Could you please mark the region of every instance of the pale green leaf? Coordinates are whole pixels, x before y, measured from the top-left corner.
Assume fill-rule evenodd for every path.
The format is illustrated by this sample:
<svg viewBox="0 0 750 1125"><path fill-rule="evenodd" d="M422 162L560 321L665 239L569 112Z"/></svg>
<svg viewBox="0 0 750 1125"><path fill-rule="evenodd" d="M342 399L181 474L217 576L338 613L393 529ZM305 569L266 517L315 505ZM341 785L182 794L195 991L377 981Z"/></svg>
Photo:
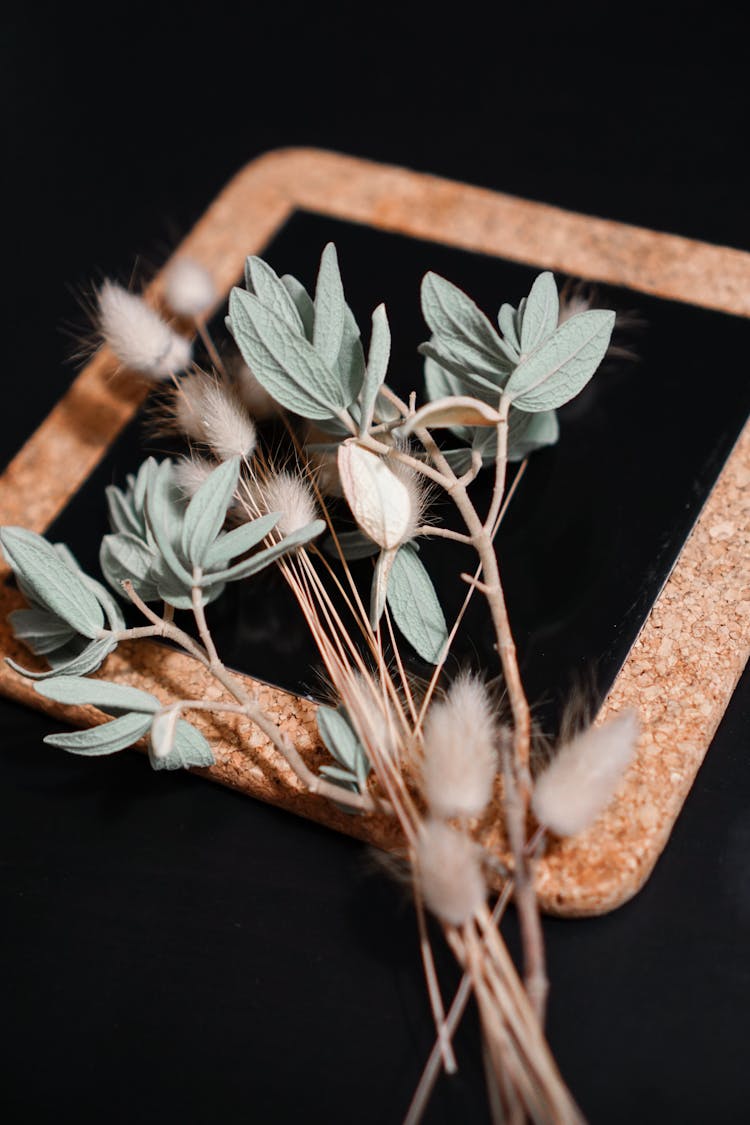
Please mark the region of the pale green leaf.
<svg viewBox="0 0 750 1125"><path fill-rule="evenodd" d="M182 534L182 552L193 567L203 566L210 547L214 542L222 527L236 488L240 469L240 458L236 455L215 468L191 498L183 517Z"/></svg>
<svg viewBox="0 0 750 1125"><path fill-rule="evenodd" d="M432 582L425 568L410 543L399 550L392 565L388 582L387 600L395 622L401 632L422 658L431 663L437 663L447 640L447 629L445 619Z"/></svg>
<svg viewBox="0 0 750 1125"><path fill-rule="evenodd" d="M308 341L312 342L314 323L314 305L312 299L303 285L293 275L285 274L281 279L297 309L303 328L304 333Z"/></svg>
<svg viewBox="0 0 750 1125"><path fill-rule="evenodd" d="M255 547L273 530L281 516L280 511L264 515L243 524L216 539L210 547L206 556L205 564L206 570L212 570L218 567L226 567L232 559L244 554Z"/></svg>
<svg viewBox="0 0 750 1125"><path fill-rule="evenodd" d="M62 561L52 545L39 535L20 527L5 527L0 529L0 540L7 559L15 574L23 580L24 589L30 591L35 602L51 611L74 628L79 634L93 639L98 635L104 624L104 616L98 600L75 573Z"/></svg>
<svg viewBox="0 0 750 1125"><path fill-rule="evenodd" d="M516 353L520 353L520 342L516 330L516 310L512 305L506 303L501 306L498 315L498 324L507 344L514 349Z"/></svg>
<svg viewBox="0 0 750 1125"><path fill-rule="evenodd" d="M50 734L43 739L45 743L78 755L95 756L112 754L133 745L147 732L151 724L151 717L140 713L129 713L114 720L86 730L62 734Z"/></svg>
<svg viewBox="0 0 750 1125"><path fill-rule="evenodd" d="M454 355L470 364L489 365L490 369L506 368L516 362L513 355L495 331L489 320L468 295L452 283L432 272L428 272L423 279L421 290L422 311L426 322L441 343L446 345Z"/></svg>
<svg viewBox="0 0 750 1125"><path fill-rule="evenodd" d="M165 757L157 757L151 751L149 757L152 768L156 770L171 770L194 767L207 768L215 764L215 759L210 745L203 735L186 720L180 719L175 729L174 746L170 753Z"/></svg>
<svg viewBox="0 0 750 1125"><path fill-rule="evenodd" d="M375 555L380 549L377 544L358 528L351 531L337 532L336 538L344 558L350 561L354 561ZM335 558L339 558L339 551L333 539L329 537L326 541L324 548L327 554Z"/></svg>
<svg viewBox="0 0 750 1125"><path fill-rule="evenodd" d="M591 378L606 353L615 320L615 314L607 310L590 310L571 317L561 325L549 339L515 369L505 389L518 409L529 412L556 409L577 395Z"/></svg>
<svg viewBox="0 0 750 1125"><path fill-rule="evenodd" d="M111 637L106 637L100 640L91 642L79 653L73 655L71 659L64 663L56 663L51 670L44 672L33 672L22 667L10 658L6 658L7 663L17 672L32 680L45 680L52 676L64 674L80 676L84 676L96 670L104 660L117 646L116 640ZM48 653L48 660L52 660Z"/></svg>
<svg viewBox="0 0 750 1125"><path fill-rule="evenodd" d="M376 400L380 389L385 379L390 355L391 337L385 305L381 303L372 313L372 329L365 377L360 397L361 409L360 434L366 434L371 424Z"/></svg>
<svg viewBox="0 0 750 1125"><path fill-rule="evenodd" d="M246 261L245 272L247 288L257 296L261 303L285 321L292 330L303 335L305 330L299 311L288 289L270 266L259 257L249 256Z"/></svg>
<svg viewBox="0 0 750 1125"><path fill-rule="evenodd" d="M146 498L146 513L149 525L156 547L169 570L183 583L189 586L192 581L191 574L178 556L175 547L181 540L184 508L175 494L171 463L167 460L160 465L150 484Z"/></svg>
<svg viewBox="0 0 750 1125"><path fill-rule="evenodd" d="M122 593L122 583L126 580L130 580L139 596L146 602L158 599L158 591L154 576L154 567L158 558L143 541L130 533L124 532L119 534L105 536L100 547L100 565L106 579L115 590Z"/></svg>
<svg viewBox="0 0 750 1125"><path fill-rule="evenodd" d="M215 583L239 580L254 575L282 556L314 539L324 531L326 526L323 520L316 520L287 536L283 540L264 549L247 559L236 564L232 567L203 577L201 585L204 591Z"/></svg>
<svg viewBox="0 0 750 1125"><path fill-rule="evenodd" d="M313 343L315 350L329 369L335 368L342 342L346 306L335 245L330 241L325 247L322 254L317 279L315 295L315 317L313 335Z"/></svg>
<svg viewBox="0 0 750 1125"><path fill-rule="evenodd" d="M267 309L251 294L235 287L230 296L230 319L235 339L244 359L262 386L284 407L309 419L325 419L348 405L345 388L306 339L293 333L283 320Z"/></svg>
<svg viewBox="0 0 750 1125"><path fill-rule="evenodd" d="M72 705L92 705L104 711L115 710L122 710L143 713L152 713L158 711L161 706L160 702L150 694L130 686L106 681L71 675L58 675L34 686L35 691L46 698L60 703Z"/></svg>
<svg viewBox="0 0 750 1125"><path fill-rule="evenodd" d="M524 313L521 335L521 352L527 355L550 337L557 327L559 312L559 301L557 288L553 274L546 270L536 278L529 293Z"/></svg>
<svg viewBox="0 0 750 1125"><path fill-rule="evenodd" d="M344 324L340 349L335 367L335 371L343 389L343 395L347 401L347 406L351 408L361 390L365 374L365 360L360 331L351 309L346 304L344 312Z"/></svg>
<svg viewBox="0 0 750 1125"><path fill-rule="evenodd" d="M35 655L45 655L65 645L77 635L76 631L55 615L38 608L16 610L7 615L15 636Z"/></svg>
<svg viewBox="0 0 750 1125"><path fill-rule="evenodd" d="M385 607L390 574L399 549L381 550L374 569L371 587L369 612L370 622L373 629L377 629Z"/></svg>
<svg viewBox="0 0 750 1125"><path fill-rule="evenodd" d="M418 346L418 352L434 361L438 365L454 376L459 381L473 390L487 401L498 401L503 387L507 379L508 371L494 373L492 380L480 374L465 363L458 360L443 347L438 348L433 342L426 342Z"/></svg>

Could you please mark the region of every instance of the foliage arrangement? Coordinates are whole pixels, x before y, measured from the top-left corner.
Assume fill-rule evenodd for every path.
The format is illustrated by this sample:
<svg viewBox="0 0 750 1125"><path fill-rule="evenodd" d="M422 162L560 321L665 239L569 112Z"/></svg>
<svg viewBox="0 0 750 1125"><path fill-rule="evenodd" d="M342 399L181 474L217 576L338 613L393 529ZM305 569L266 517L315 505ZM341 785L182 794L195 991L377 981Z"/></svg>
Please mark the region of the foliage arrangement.
<svg viewBox="0 0 750 1125"><path fill-rule="evenodd" d="M88 730L47 737L46 742L76 754L107 756L145 739L154 769L210 766L218 752L189 720L199 711L242 714L258 727L308 790L358 815L388 815L397 824L413 890L424 968L438 1038L406 1118L418 1122L440 1068L456 1070L451 1038L471 995L477 1004L483 1033L490 1104L497 1121L574 1122L582 1119L548 1049L543 1030L547 982L533 867L551 835L574 835L588 826L609 802L636 744L637 720L630 712L569 739L535 776L531 761L532 721L518 666L494 541L509 500L506 468L559 439L557 411L590 381L610 345L614 312L561 302L552 273L541 273L518 306L501 305L495 326L464 291L431 272L422 280L421 301L429 336L423 345L425 398L400 398L387 383L391 338L385 306L373 310L367 351L345 298L334 245L323 250L314 296L292 275L278 276L263 259L248 257L244 287L232 290L226 323L237 351L223 359L205 325L217 299L209 275L187 259L176 260L167 277L166 296L171 311L201 334L215 370L206 374L192 363L191 343L139 297L108 281L99 292L100 333L124 367L170 387L166 414L191 447L183 459L146 460L123 488L107 488L111 532L101 541L100 566L110 588L139 608L145 623L130 628L109 589L83 572L68 550L18 526L0 529L0 542L28 606L11 615L15 635L50 665L47 672L17 671L34 679L37 692L60 703L94 705L112 718ZM241 678L226 669L211 635L205 609L233 582L249 580L269 565L280 567L317 645L334 705L318 708L318 729L331 760L316 774ZM163 637L202 664L223 689L220 699L167 699L93 675L122 640ZM481 677L465 670L446 683L446 663L463 614L473 596L483 597L492 630L506 697L502 705ZM462 610L450 628L418 548L425 536L461 543L475 552L476 570L455 576L467 586ZM425 913L434 914L465 975L447 1010L436 977ZM512 859L501 872L481 844L489 809L502 817ZM274 414L287 426L292 460L279 470L278 451L265 449L256 423ZM501 934L500 918L513 897L523 937L523 968L518 974ZM438 489L456 507L464 530L445 527L428 509ZM483 469L494 476L490 505L478 512L470 486ZM427 683L409 676L405 656L410 647L434 669ZM373 565L369 591L359 589L348 563L370 555ZM503 885L492 910L488 904L488 871ZM193 616L192 633L177 623L182 612Z"/></svg>

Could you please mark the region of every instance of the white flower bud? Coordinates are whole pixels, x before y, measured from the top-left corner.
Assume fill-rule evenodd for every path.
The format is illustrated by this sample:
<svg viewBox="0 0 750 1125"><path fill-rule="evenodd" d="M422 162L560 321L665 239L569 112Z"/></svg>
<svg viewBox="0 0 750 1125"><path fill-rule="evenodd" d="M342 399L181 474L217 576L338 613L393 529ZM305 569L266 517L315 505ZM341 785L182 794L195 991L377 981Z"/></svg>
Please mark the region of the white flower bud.
<svg viewBox="0 0 750 1125"><path fill-rule="evenodd" d="M359 527L384 550L394 549L408 540L415 529L415 495L412 476L409 483L393 471L383 458L363 448L351 440L339 446L338 464L343 492Z"/></svg>
<svg viewBox="0 0 750 1125"><path fill-rule="evenodd" d="M611 719L602 726L590 728L562 747L550 764L536 780L531 804L538 821L560 836L573 836L585 830L610 802L620 780L632 759L639 731L636 711L628 710Z"/></svg>
<svg viewBox="0 0 750 1125"><path fill-rule="evenodd" d="M217 292L212 277L205 268L188 258L177 258L168 268L165 278L165 297L170 307L180 316L195 318L208 312L217 299Z"/></svg>
<svg viewBox="0 0 750 1125"><path fill-rule="evenodd" d="M420 828L416 851L418 878L422 895L429 910L445 923L458 926L468 921L486 900L486 885L481 869L479 848L469 837L441 821L428 820Z"/></svg>
<svg viewBox="0 0 750 1125"><path fill-rule="evenodd" d="M422 776L425 798L433 815L445 818L461 816L471 817L480 815L491 799L497 766L496 738L497 734L492 707L484 684L475 676L463 673L453 682L446 698L432 704L427 712L424 728L424 754Z"/></svg>
<svg viewBox="0 0 750 1125"><path fill-rule="evenodd" d="M105 342L124 366L157 379L163 379L182 371L191 362L191 343L172 330L169 326L144 300L111 281L105 281L98 295L98 310L99 326Z"/></svg>

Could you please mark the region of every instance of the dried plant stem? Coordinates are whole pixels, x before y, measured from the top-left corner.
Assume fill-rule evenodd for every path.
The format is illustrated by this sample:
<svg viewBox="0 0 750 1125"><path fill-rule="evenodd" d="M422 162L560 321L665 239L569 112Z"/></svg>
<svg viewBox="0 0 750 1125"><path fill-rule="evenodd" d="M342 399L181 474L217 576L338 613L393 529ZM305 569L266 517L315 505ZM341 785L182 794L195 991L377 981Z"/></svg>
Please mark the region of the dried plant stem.
<svg viewBox="0 0 750 1125"><path fill-rule="evenodd" d="M424 905L418 881L414 877L413 887L421 953L430 1001L437 1032L437 1046L447 1075L457 1072L457 1065L451 1042L451 1036L446 1025L446 1018L425 917ZM411 868L415 871L413 855Z"/></svg>

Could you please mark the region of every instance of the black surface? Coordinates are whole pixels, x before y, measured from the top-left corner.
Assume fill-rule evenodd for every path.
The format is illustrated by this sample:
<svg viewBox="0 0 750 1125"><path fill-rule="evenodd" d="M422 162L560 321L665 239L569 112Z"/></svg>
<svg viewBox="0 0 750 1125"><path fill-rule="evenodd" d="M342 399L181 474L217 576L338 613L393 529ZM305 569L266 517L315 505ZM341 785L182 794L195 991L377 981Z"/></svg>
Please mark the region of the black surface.
<svg viewBox="0 0 750 1125"><path fill-rule="evenodd" d="M71 378L59 324L80 319L71 287L102 272L127 277L135 257L158 263L237 167L271 146L296 143L318 144L424 169L586 211L747 248L745 161L745 29L727 11L687 4L660 26L657 7L502 11L495 31L488 10L464 5L446 18L403 11L346 11L222 8L180 10L135 4L88 13L43 4L4 10L1 43L6 177L3 455L8 458ZM14 1122L398 1122L429 1046L430 1028L410 907L357 844L192 779L156 776L134 755L92 763L53 753L39 743L50 721L2 702L2 1035L0 1108ZM651 882L635 901L604 920L545 923L553 984L549 1032L563 1069L588 1116L594 1122L741 1122L750 1104L745 1025L750 995L748 894L750 677L745 677ZM428 1120L460 1123L486 1120L472 1024L463 1039L461 1076L440 1086ZM746 353L733 351L730 361L746 369Z"/></svg>

